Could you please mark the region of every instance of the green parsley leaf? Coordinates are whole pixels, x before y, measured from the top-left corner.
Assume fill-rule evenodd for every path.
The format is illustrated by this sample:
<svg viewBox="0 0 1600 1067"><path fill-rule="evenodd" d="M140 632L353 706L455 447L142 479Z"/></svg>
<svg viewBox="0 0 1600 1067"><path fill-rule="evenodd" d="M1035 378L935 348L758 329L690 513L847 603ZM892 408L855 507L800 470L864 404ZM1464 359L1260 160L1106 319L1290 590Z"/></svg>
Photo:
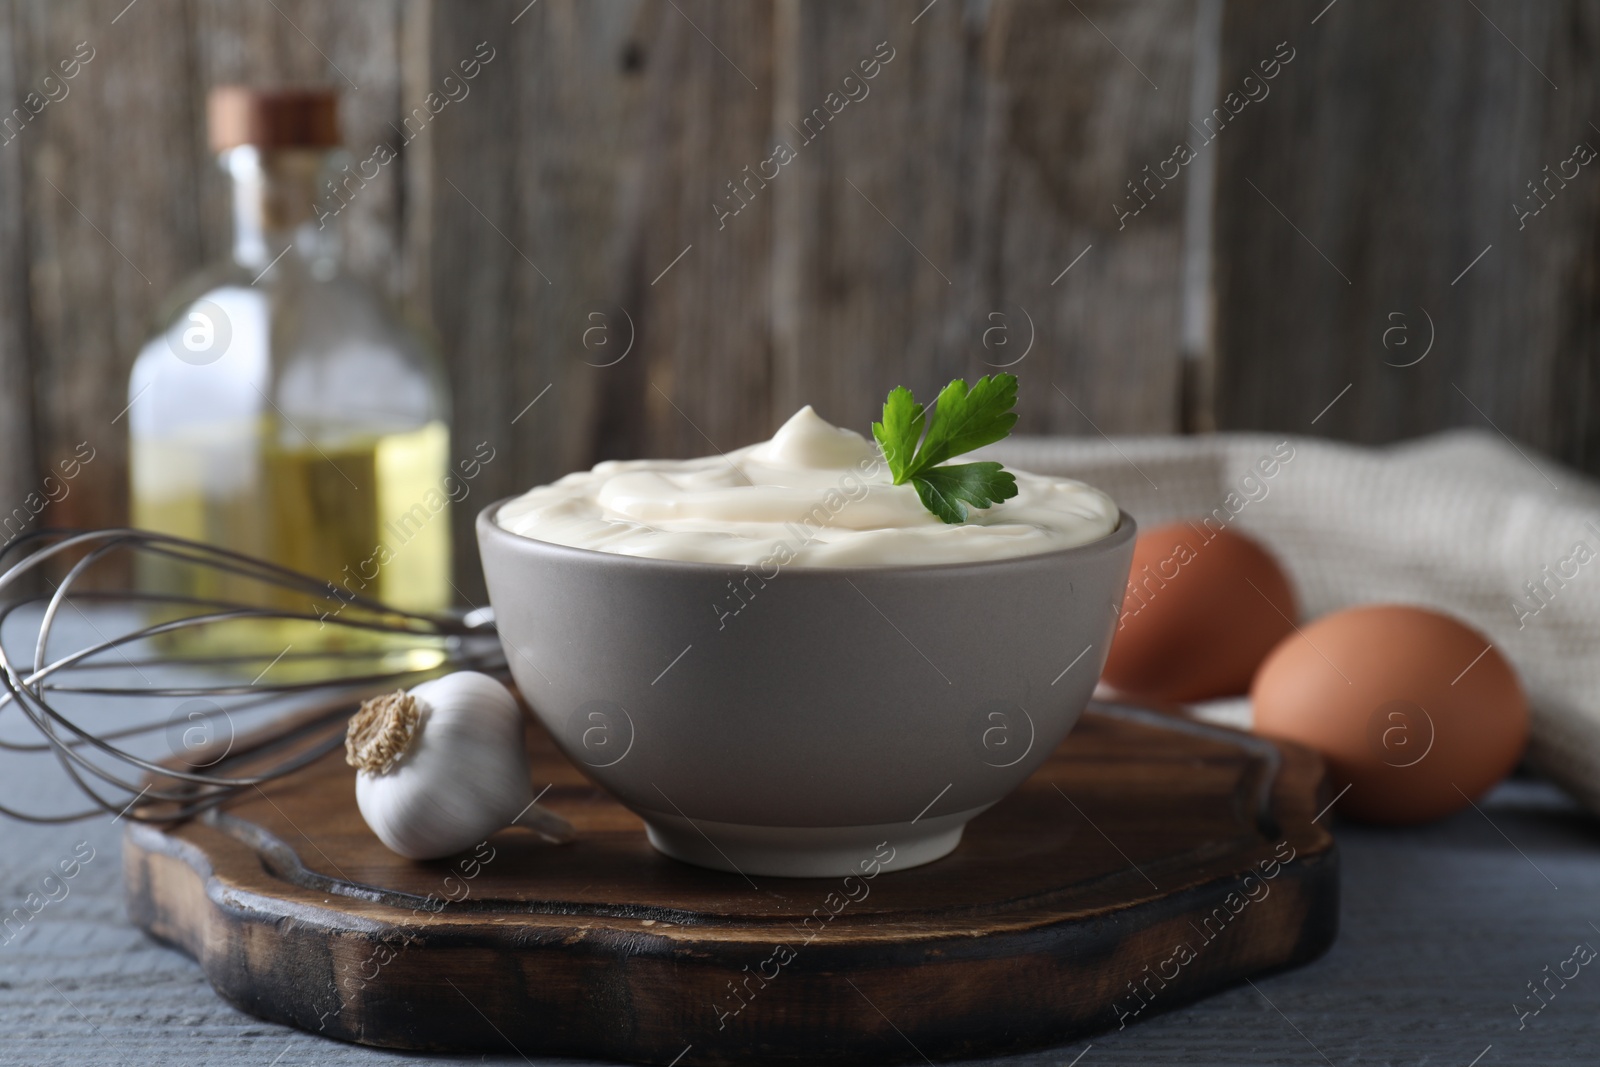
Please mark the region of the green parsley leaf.
<svg viewBox="0 0 1600 1067"><path fill-rule="evenodd" d="M965 381L958 379L950 382L941 393L936 403L934 418L917 457L918 466L930 467L967 452L1002 439L1009 434L1018 417L1012 410L1017 400L1017 378L1012 375L981 376L969 392Z"/></svg>
<svg viewBox="0 0 1600 1067"><path fill-rule="evenodd" d="M984 508L1017 495L1016 479L997 463L986 462L940 467L948 459L1005 438L1016 423L1017 378L1009 373L981 377L970 389L964 380L953 380L941 391L930 422L924 408L904 386L891 390L884 405L882 420L871 425L897 486L911 481L925 507L947 523L956 524L967 520L967 504Z"/></svg>
<svg viewBox="0 0 1600 1067"><path fill-rule="evenodd" d="M912 483L925 507L947 523L958 524L967 521L967 510L963 503L984 509L1018 494L1014 476L995 461L931 467L913 477Z"/></svg>
<svg viewBox="0 0 1600 1067"><path fill-rule="evenodd" d="M882 422L873 423L872 431L884 454L896 484L903 484L906 479L905 475L912 465L918 442L923 434L925 422L924 406L916 402L910 390L902 386L896 388L889 393L883 408Z"/></svg>

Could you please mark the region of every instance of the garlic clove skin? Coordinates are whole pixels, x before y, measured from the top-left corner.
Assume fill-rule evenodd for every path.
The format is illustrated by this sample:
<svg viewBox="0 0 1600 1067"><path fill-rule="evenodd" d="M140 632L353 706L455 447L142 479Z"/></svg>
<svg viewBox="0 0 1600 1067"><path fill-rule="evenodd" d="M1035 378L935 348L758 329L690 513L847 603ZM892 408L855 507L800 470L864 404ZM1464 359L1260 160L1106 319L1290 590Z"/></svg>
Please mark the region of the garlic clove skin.
<svg viewBox="0 0 1600 1067"><path fill-rule="evenodd" d="M524 717L514 698L497 680L477 672L457 672L420 684L409 691L416 710L414 727L391 733L385 761L358 760L356 728L360 718L353 720L349 761L359 767L355 796L363 818L383 843L393 851L412 860L438 859L458 853L511 825L522 825L555 842L571 839L572 827L563 819L535 805L524 741Z"/></svg>

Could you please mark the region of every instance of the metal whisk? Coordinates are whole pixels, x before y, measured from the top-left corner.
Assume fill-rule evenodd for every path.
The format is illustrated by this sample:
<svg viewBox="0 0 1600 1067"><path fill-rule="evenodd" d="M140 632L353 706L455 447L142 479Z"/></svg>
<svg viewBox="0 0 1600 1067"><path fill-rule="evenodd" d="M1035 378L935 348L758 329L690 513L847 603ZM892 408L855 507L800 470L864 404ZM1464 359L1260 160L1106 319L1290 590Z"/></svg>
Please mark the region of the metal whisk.
<svg viewBox="0 0 1600 1067"><path fill-rule="evenodd" d="M60 814L29 813L0 803L0 814L28 822L63 823L112 812L147 823L190 819L245 790L295 772L343 745L343 724L363 697L463 668L501 674L506 667L489 608L459 616L406 611L332 583L225 549L140 529L42 530L19 538L0 552L0 564L13 561L0 577L0 725L24 716L43 739L32 743L0 740L0 750L53 755L93 807ZM300 714L292 726L231 748L208 762L152 762L118 743L172 728L171 715L97 732L82 727L60 706L64 699L191 698L209 705L201 717L284 706L291 695ZM150 591L128 582L129 562L150 561L185 579L192 592ZM29 621L30 659L23 659L5 638L7 621L29 608L40 608L36 632ZM97 638L50 659L52 637L61 645L58 622L68 611ZM244 632L293 632L312 649L245 647L238 641ZM145 679L143 686L106 684L106 673L131 669ZM109 636L99 627L120 615L134 623ZM121 577L121 588L101 589L109 571ZM47 571L69 564L64 576L53 582ZM225 591L215 596L202 592L209 584ZM160 685L143 672L145 667L162 676ZM51 591L34 593L35 577ZM264 680L276 667L280 681Z"/></svg>

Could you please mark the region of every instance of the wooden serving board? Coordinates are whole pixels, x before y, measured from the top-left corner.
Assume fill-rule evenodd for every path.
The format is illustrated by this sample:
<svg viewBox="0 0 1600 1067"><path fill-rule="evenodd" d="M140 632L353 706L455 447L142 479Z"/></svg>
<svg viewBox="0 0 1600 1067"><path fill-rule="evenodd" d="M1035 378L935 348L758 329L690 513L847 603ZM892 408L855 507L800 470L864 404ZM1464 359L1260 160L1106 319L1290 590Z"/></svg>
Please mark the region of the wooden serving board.
<svg viewBox="0 0 1600 1067"><path fill-rule="evenodd" d="M749 879L688 866L655 853L639 820L583 777L536 728L529 733L536 785L551 784L542 802L576 824L577 842L552 847L519 830L501 834L452 862L414 863L390 854L365 827L354 804L353 773L338 753L202 819L166 829L134 823L125 836L126 885L135 922L194 956L220 994L247 1012L345 1040L406 1049L475 1049L682 1064L922 1062L1029 1049L1136 1022L1259 973L1311 961L1328 948L1337 930L1338 882L1334 840L1314 819L1326 801L1322 762L1306 750L1141 709L1094 704L1058 751L1015 793L973 821L955 854L924 867L850 879Z"/></svg>

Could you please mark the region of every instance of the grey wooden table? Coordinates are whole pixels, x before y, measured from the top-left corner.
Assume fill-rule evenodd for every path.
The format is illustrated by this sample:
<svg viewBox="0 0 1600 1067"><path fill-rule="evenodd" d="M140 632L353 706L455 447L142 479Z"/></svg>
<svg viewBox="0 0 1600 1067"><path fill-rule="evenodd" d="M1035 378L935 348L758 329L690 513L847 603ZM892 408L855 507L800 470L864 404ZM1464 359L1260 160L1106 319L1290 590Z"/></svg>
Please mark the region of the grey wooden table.
<svg viewBox="0 0 1600 1067"><path fill-rule="evenodd" d="M1310 966L1231 989L1195 1005L1056 1049L993 1062L1022 1065L1393 1064L1417 1065L1592 1064L1600 1060L1600 974L1583 969L1565 982L1551 977L1582 943L1600 945L1600 826L1548 783L1523 778L1499 786L1480 806L1429 827L1391 830L1336 823L1344 870L1341 933L1331 953ZM414 1056L344 1045L252 1018L220 1001L190 959L149 939L127 921L122 902L119 827L105 819L51 828L0 820L0 904L8 915L65 860L78 865L75 876L49 890L56 897L0 946L0 1064L221 1064L272 1067L406 1063L525 1062L521 1056ZM62 772L51 760L0 753L0 801L46 810L73 802ZM1542 984L1543 1008L1520 1019L1513 1004L1536 1005L1528 983ZM0 715L0 738L17 739L16 723ZM118 713L110 707L97 712L101 726Z"/></svg>

